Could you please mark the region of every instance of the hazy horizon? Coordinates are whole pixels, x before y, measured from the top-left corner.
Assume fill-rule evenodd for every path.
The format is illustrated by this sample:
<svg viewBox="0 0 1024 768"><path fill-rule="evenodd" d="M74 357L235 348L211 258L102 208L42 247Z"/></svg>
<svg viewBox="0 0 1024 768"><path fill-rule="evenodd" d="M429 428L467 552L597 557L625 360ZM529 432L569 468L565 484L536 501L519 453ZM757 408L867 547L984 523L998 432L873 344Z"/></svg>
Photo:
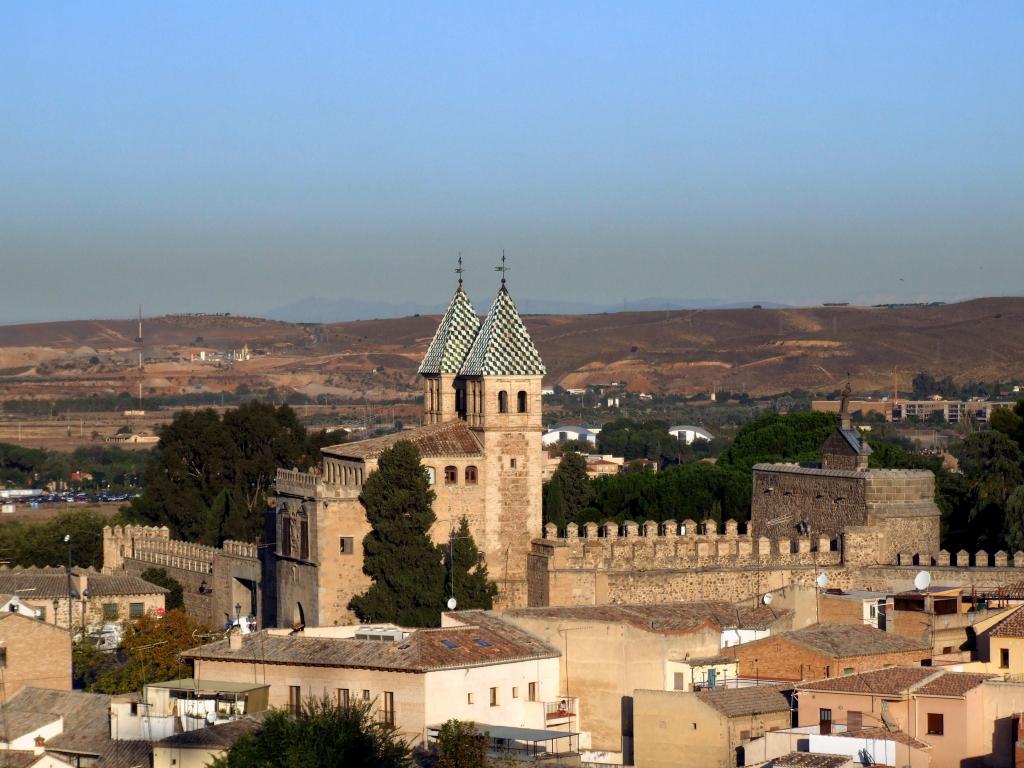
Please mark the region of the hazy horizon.
<svg viewBox="0 0 1024 768"><path fill-rule="evenodd" d="M461 250L475 307L484 313L498 284L493 268L505 248L516 300L614 307L649 298L795 305L937 301L1024 293L1024 7L1019 4L807 4L570 4L537 7L395 5L353 10L332 4L21 5L8 8L0 35L0 80L7 98L0 120L0 256L4 288L0 323L132 316L141 301L147 315L197 311L260 315L315 297L380 305L444 305L454 286L454 261Z"/></svg>

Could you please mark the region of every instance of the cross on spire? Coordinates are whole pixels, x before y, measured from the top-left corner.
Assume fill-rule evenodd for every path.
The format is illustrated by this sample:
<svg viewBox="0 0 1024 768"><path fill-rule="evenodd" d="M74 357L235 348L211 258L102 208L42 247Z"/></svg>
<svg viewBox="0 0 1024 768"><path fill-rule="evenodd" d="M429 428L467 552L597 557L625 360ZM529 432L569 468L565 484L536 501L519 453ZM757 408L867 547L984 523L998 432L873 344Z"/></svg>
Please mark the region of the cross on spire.
<svg viewBox="0 0 1024 768"><path fill-rule="evenodd" d="M501 273L501 283L503 287L506 282L506 274L511 268L506 266L506 258L505 253L503 248L501 259L501 265L494 267L495 271Z"/></svg>
<svg viewBox="0 0 1024 768"><path fill-rule="evenodd" d="M458 265L454 271L458 276L458 282L460 286L463 284L463 278L462 276L464 272L463 263L461 252L459 252L458 261Z"/></svg>

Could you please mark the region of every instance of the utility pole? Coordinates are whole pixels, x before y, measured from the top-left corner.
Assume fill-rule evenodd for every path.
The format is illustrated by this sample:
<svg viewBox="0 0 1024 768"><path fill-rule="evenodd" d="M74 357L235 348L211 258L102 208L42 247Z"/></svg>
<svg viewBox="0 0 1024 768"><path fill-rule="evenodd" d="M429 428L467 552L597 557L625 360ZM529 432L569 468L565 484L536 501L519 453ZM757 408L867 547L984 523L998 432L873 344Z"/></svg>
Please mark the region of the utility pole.
<svg viewBox="0 0 1024 768"><path fill-rule="evenodd" d="M68 550L67 573L68 599L68 629L73 641L72 618L72 565L71 538L70 534L66 534L64 540L67 545Z"/></svg>

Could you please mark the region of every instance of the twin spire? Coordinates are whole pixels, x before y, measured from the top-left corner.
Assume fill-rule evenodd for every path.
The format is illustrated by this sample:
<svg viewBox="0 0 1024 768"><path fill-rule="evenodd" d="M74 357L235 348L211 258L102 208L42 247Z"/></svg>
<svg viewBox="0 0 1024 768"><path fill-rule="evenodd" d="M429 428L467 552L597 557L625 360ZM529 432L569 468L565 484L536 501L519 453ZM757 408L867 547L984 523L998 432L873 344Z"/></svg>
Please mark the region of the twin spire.
<svg viewBox="0 0 1024 768"><path fill-rule="evenodd" d="M455 271L458 276L458 286L422 361L419 372L426 375L453 374L465 376L505 376L544 375L546 369L507 289L505 274L509 271L503 252L501 264L494 269L501 273L501 286L485 319L481 323L463 287L461 254Z"/></svg>

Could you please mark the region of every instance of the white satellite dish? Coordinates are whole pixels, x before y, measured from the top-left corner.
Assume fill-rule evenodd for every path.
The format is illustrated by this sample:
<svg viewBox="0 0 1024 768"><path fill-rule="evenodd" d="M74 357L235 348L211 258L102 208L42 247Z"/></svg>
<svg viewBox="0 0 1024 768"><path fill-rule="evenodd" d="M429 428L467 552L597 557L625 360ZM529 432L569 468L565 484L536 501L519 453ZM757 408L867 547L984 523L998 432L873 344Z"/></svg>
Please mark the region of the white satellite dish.
<svg viewBox="0 0 1024 768"><path fill-rule="evenodd" d="M771 605L773 598L773 594L769 592L763 595L762 601L764 605Z"/></svg>
<svg viewBox="0 0 1024 768"><path fill-rule="evenodd" d="M447 608L452 611L456 609L457 605L457 601L454 597L450 597L447 602Z"/></svg>
<svg viewBox="0 0 1024 768"><path fill-rule="evenodd" d="M817 576L816 581L817 586L821 589L825 589L829 583L829 579L827 574L822 573Z"/></svg>
<svg viewBox="0 0 1024 768"><path fill-rule="evenodd" d="M921 571L915 576L914 583L917 590L922 591L928 588L931 583L931 574L927 571Z"/></svg>

